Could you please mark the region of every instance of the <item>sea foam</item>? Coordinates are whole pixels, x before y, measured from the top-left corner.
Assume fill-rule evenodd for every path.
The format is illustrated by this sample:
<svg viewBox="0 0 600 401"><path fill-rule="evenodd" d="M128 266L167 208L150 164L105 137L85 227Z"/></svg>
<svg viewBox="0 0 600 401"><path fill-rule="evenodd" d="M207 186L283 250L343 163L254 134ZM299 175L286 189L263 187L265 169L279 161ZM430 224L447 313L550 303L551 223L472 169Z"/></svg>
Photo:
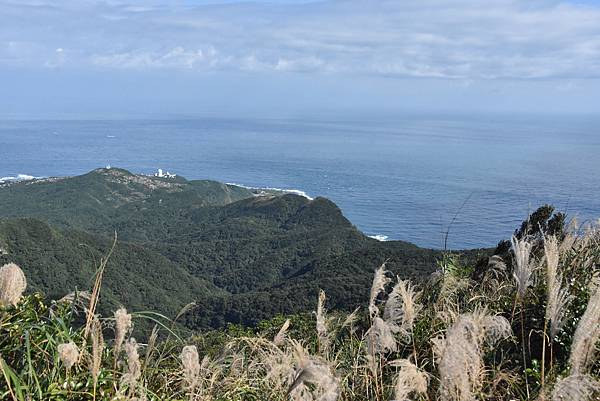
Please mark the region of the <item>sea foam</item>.
<svg viewBox="0 0 600 401"><path fill-rule="evenodd" d="M375 239L379 241L387 241L389 237L385 235L377 234L375 235L369 235L369 237Z"/></svg>
<svg viewBox="0 0 600 401"><path fill-rule="evenodd" d="M292 194L298 195L306 198L309 200L313 200L314 198L310 196L305 192L301 190L293 189L286 189L270 187L253 187L235 183L226 183L226 185L229 185L236 186L252 190L274 191Z"/></svg>
<svg viewBox="0 0 600 401"><path fill-rule="evenodd" d="M42 177L37 177L25 174L19 174L16 176L12 176L0 177L0 182L8 182L27 181L37 179L38 179Z"/></svg>

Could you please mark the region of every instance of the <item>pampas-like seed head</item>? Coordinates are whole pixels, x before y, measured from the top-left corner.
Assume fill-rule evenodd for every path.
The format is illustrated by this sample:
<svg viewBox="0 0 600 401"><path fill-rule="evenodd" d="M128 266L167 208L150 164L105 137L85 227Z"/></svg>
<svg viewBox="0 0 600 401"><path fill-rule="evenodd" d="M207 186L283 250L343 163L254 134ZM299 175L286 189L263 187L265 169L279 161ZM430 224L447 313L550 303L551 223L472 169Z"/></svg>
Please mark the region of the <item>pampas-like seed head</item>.
<svg viewBox="0 0 600 401"><path fill-rule="evenodd" d="M512 236L511 241L511 248L514 254L513 278L515 278L517 286L517 295L518 299L523 300L525 296L527 289L532 283L531 277L533 272L532 266L530 262L530 255L532 247L532 244L525 239L518 240L515 236Z"/></svg>
<svg viewBox="0 0 600 401"><path fill-rule="evenodd" d="M410 393L423 394L427 393L428 381L428 377L427 373L422 371L407 359L402 359L400 360L392 361L390 365L399 367L400 370L396 378L394 389L394 401L409 401L409 397Z"/></svg>
<svg viewBox="0 0 600 401"><path fill-rule="evenodd" d="M123 374L121 380L123 384L127 386L130 395L134 395L136 392L137 383L141 375L141 365L139 357L138 349L138 345L135 338L130 338L125 344L125 350L127 357L127 372Z"/></svg>
<svg viewBox="0 0 600 401"><path fill-rule="evenodd" d="M557 335L561 328L563 323L563 319L567 308L572 298L568 293L567 288L561 288L562 276L558 271L559 258L560 257L558 240L553 236L544 239L544 245L546 264L547 303L545 317L547 322L550 322L550 335L552 339Z"/></svg>
<svg viewBox="0 0 600 401"><path fill-rule="evenodd" d="M200 376L200 362L198 352L196 346L190 345L183 347L181 357L182 364L184 371L184 380L187 385L186 387L189 392L193 393L198 385Z"/></svg>
<svg viewBox="0 0 600 401"><path fill-rule="evenodd" d="M331 369L324 360L314 357L309 356L305 349L298 342L294 342L294 356L298 369L295 379L289 389L287 393L293 396L295 392L309 389L304 386L307 383L314 385L315 389L311 391L310 399L320 401L334 401L338 399L340 391L339 380L332 374Z"/></svg>
<svg viewBox="0 0 600 401"><path fill-rule="evenodd" d="M0 306L15 305L19 302L27 286L26 277L20 267L13 263L9 263L0 267Z"/></svg>
<svg viewBox="0 0 600 401"><path fill-rule="evenodd" d="M67 370L70 370L73 365L78 361L79 357L79 350L76 344L72 342L67 343L59 344L57 348L59 358Z"/></svg>
<svg viewBox="0 0 600 401"><path fill-rule="evenodd" d="M120 308L114 312L115 324L115 339L114 348L115 358L117 358L126 335L132 327L132 315L128 314L126 308Z"/></svg>
<svg viewBox="0 0 600 401"><path fill-rule="evenodd" d="M594 363L599 350L596 345L600 339L600 288L596 288L590 297L587 307L578 324L572 341L569 363L574 374L581 374L586 373L588 369Z"/></svg>
<svg viewBox="0 0 600 401"><path fill-rule="evenodd" d="M369 305L369 312L371 319L372 319L379 315L379 309L376 303L377 298L381 292L385 291L385 286L389 283L390 279L386 275L385 266L384 262L380 267L376 269L373 280L372 285L370 292Z"/></svg>
<svg viewBox="0 0 600 401"><path fill-rule="evenodd" d="M410 283L408 280L402 280L398 277L397 282L389 296L384 309L384 319L388 324L394 333L400 333L404 338L409 340L412 335L414 322L422 306L416 302L419 294Z"/></svg>
<svg viewBox="0 0 600 401"><path fill-rule="evenodd" d="M461 401L472 401L476 399L475 394L482 386L482 381L484 369L483 362L483 348L484 344L492 345L500 339L510 336L512 332L508 321L504 317L488 315L485 310L477 310L472 313L460 315L457 320L448 330L445 337L439 337L432 340L435 354L437 358L440 382L441 399Z"/></svg>
<svg viewBox="0 0 600 401"><path fill-rule="evenodd" d="M282 326L277 334L274 338L273 342L276 346L280 346L284 343L286 338L286 334L289 328L290 324L290 319L287 319Z"/></svg>
<svg viewBox="0 0 600 401"><path fill-rule="evenodd" d="M600 395L600 382L588 375L574 374L557 381L552 392L552 401L594 401L598 399L594 395Z"/></svg>
<svg viewBox="0 0 600 401"><path fill-rule="evenodd" d="M92 353L90 369L94 382L96 385L98 377L100 373L102 353L104 348L104 342L102 332L102 327L100 322L97 317L93 317L91 322L90 331L92 346Z"/></svg>
<svg viewBox="0 0 600 401"><path fill-rule="evenodd" d="M377 357L389 352L393 352L397 351L397 343L392 329L388 323L379 317L377 315L373 320L372 324L366 334L367 358L368 365L374 374L376 374L377 366Z"/></svg>
<svg viewBox="0 0 600 401"><path fill-rule="evenodd" d="M358 320L359 318L358 313L361 307L357 307L355 310L346 317L342 324L342 328L350 327L349 328L351 333L353 333L355 329L354 330L354 325Z"/></svg>
<svg viewBox="0 0 600 401"><path fill-rule="evenodd" d="M317 308L316 315L316 328L319 346L319 350L324 353L329 349L330 340L327 325L326 309L324 305L326 298L325 292L320 289Z"/></svg>

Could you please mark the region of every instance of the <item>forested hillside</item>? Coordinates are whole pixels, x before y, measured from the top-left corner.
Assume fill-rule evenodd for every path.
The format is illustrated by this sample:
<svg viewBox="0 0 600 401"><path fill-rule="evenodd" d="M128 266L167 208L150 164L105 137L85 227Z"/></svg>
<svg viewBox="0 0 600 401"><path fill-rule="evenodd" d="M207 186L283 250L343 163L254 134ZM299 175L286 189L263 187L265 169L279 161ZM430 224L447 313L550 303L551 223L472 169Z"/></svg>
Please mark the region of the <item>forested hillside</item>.
<svg viewBox="0 0 600 401"><path fill-rule="evenodd" d="M56 298L76 289L88 289L101 257L109 251L116 231L118 238L117 245L107 265L105 287L101 301L104 308L112 308L119 303L134 309L151 309L171 315L191 301L200 305L186 319L191 327L218 326L228 322L254 323L277 314L310 310L320 287L329 293L331 305L342 309L350 309L360 304L371 279L373 268L386 261L388 269L398 275L418 280L432 272L442 253L398 241L380 242L365 236L346 219L335 204L325 198L309 199L291 194L257 191L210 181L188 181L183 178L162 178L132 174L122 169L97 169L83 176L16 183L0 187L0 246L4 251L0 263L12 261L24 266L32 288ZM466 254L473 259L478 252L472 251Z"/></svg>

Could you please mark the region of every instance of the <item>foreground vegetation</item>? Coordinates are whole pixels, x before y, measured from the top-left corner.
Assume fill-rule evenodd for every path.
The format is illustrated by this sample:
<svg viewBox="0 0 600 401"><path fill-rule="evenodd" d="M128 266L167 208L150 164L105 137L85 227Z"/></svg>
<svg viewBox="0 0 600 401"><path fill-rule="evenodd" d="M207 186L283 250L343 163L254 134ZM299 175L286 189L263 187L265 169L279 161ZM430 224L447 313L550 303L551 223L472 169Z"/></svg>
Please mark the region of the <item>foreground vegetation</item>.
<svg viewBox="0 0 600 401"><path fill-rule="evenodd" d="M74 293L58 301L46 301L40 294L22 295L27 282L20 268L10 263L0 269L0 349L2 374L0 399L17 400L297 400L461 400L598 400L600 396L599 365L600 315L600 227L593 225L563 229L564 216L543 208L531 216L509 242L501 243L493 256L477 264L465 263L450 254L439 261L439 269L426 281L416 285L389 274L385 264L376 269L365 306L348 315L327 311L327 295L322 291L315 300L315 314L275 318L250 329L237 326L196 335L188 335L175 323L191 313L194 304L185 308L171 320L161 315L145 312L130 314L122 307L109 316L99 316L97 310L107 258L101 261L91 293ZM131 329L142 322L154 323L154 329L133 339Z"/></svg>

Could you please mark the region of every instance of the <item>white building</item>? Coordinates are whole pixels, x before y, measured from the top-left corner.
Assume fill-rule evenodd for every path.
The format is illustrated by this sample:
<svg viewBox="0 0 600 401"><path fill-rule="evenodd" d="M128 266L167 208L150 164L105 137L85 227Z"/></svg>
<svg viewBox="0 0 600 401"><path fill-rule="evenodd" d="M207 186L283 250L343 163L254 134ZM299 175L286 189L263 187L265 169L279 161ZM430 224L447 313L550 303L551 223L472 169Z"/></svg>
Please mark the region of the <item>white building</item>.
<svg viewBox="0 0 600 401"><path fill-rule="evenodd" d="M163 171L160 167L155 174L154 172L154 176L156 177L163 178L175 178L177 174L173 174L167 171L168 172L163 172Z"/></svg>

